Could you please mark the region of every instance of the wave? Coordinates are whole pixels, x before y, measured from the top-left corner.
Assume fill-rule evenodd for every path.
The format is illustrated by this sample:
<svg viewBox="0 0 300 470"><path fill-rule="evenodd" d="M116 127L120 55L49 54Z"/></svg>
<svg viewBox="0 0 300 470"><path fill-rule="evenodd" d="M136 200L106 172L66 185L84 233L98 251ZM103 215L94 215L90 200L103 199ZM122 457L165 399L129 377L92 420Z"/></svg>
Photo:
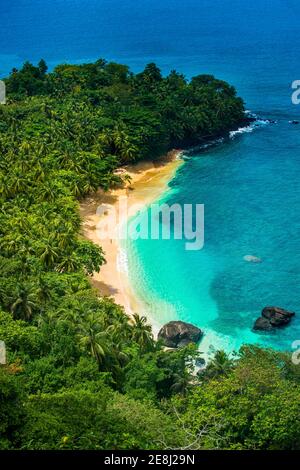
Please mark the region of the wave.
<svg viewBox="0 0 300 470"><path fill-rule="evenodd" d="M260 118L260 117L250 111L246 111L245 113L248 117L253 118L253 122L252 122L246 126L238 128L239 129L234 130L229 133L229 139L233 139L239 135L246 133L250 133L257 129L258 128L264 127L271 124L275 124L278 122L274 120Z"/></svg>
<svg viewBox="0 0 300 470"><path fill-rule="evenodd" d="M197 156L201 152L224 143L228 138L232 140L239 135L246 133L250 133L259 128L264 127L271 124L277 124L278 120L263 118L256 114L246 109L245 115L251 122L244 126L231 131L229 133L227 136L222 136L212 139L208 140L189 149L185 150L180 153L180 158L184 160L189 160L190 157Z"/></svg>
<svg viewBox="0 0 300 470"><path fill-rule="evenodd" d="M127 252L123 249L119 249L116 262L117 266L117 271L124 274L128 275L129 271L129 267Z"/></svg>

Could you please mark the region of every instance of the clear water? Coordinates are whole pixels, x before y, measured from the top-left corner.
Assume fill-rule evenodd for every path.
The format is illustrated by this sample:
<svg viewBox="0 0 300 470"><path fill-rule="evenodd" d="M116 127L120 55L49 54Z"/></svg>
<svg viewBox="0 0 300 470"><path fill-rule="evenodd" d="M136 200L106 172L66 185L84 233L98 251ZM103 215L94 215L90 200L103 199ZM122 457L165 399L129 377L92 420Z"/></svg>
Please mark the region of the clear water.
<svg viewBox="0 0 300 470"><path fill-rule="evenodd" d="M231 350L247 342L256 342L282 349L290 349L292 341L300 339L300 256L299 223L300 204L299 171L300 126L293 126L287 121L300 118L300 108L291 104L291 82L300 78L300 52L299 3L295 0L183 0L138 0L12 0L8 2L0 0L1 14L0 39L1 43L0 76L6 75L10 69L28 59L34 61L44 57L51 67L62 61L81 62L102 57L130 64L134 71L139 71L148 61L156 61L165 73L174 68L189 77L199 73L211 73L234 84L245 100L247 108L260 115L278 121L276 125L265 126L249 134L241 134L232 140L189 159L179 170L163 200L168 202L205 203L205 248L197 253L184 250L184 241L137 241L128 246L131 279L139 296L145 301L145 310L160 324L175 318L189 321L202 327L206 333L200 348L207 349L211 344ZM264 305L275 304L299 312L292 325L271 335L254 334L251 330L252 324ZM254 255L263 259L261 264L246 263L243 259L244 255Z"/></svg>
<svg viewBox="0 0 300 470"><path fill-rule="evenodd" d="M211 345L229 350L236 349L244 343L258 343L282 349L290 349L293 341L300 337L300 318L296 318L291 326L271 335L252 333L251 327L265 305L277 305L299 312L300 255L299 244L299 213L300 209L299 182L300 161L297 157L300 135L299 131L283 120L275 126L267 126L191 158L181 167L171 185L170 190L160 202L205 204L205 245L201 251L185 251L185 240L139 240L129 245L129 265L136 267L132 275L132 280L139 295L144 298L148 314L162 323L172 319L179 319L191 322L203 328L206 334L201 346L205 351ZM262 259L262 263L256 264L244 261L245 255L253 255Z"/></svg>

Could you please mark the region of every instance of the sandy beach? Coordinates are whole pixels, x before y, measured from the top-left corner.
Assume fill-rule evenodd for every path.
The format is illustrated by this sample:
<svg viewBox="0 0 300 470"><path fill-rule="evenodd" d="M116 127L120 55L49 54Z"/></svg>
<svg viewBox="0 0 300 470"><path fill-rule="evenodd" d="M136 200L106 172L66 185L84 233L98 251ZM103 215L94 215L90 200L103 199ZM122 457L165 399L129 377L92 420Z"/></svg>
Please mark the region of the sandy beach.
<svg viewBox="0 0 300 470"><path fill-rule="evenodd" d="M181 151L175 149L162 159L154 161L141 162L135 165L129 165L118 171L128 174L131 178L130 182L125 183L121 189L115 189L105 193L101 190L91 197L86 198L80 205L80 212L82 220L82 233L84 237L101 246L105 254L106 263L99 273L95 273L91 279L92 285L104 296L111 296L119 304L123 306L127 314L131 315L135 312L141 313L142 303L134 294L128 280L128 273L121 262L124 255L121 245L121 241L116 237L108 236L104 238L98 235L107 227L112 208L118 222L121 218L120 225L124 225L127 219L132 216L140 209L154 202L167 188L168 184L183 161L180 157ZM124 211L125 205L130 210Z"/></svg>

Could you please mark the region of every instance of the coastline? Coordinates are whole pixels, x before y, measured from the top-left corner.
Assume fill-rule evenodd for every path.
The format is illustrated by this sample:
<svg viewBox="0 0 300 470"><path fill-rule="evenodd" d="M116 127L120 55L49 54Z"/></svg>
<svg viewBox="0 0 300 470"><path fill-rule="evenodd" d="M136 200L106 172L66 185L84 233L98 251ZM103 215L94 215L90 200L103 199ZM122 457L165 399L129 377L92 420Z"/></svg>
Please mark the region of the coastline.
<svg viewBox="0 0 300 470"><path fill-rule="evenodd" d="M120 225L124 225L130 217L153 202L168 188L168 184L184 161L180 157L182 150L172 150L166 156L154 161L144 161L136 164L128 165L119 171L130 176L131 180L125 183L122 188L114 189L107 192L100 190L94 195L85 199L80 205L80 213L82 221L82 234L85 238L102 247L106 261L99 273L94 273L91 279L92 286L97 289L102 296L108 296L113 298L115 302L123 307L127 315L132 316L135 312L143 314L143 303L134 293L129 281L128 274L122 265L122 258L124 254L122 247L122 241L116 237L109 237L103 238L99 236L99 232L103 231L107 226L111 212L97 209L106 206L112 207L118 220L122 219ZM122 211L124 200L129 210L124 215Z"/></svg>

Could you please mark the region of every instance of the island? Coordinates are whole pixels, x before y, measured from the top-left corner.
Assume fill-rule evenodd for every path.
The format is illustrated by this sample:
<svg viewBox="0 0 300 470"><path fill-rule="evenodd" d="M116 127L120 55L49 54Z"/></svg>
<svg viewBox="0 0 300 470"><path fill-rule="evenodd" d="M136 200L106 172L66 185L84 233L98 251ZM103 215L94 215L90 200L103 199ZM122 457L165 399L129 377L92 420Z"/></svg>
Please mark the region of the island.
<svg viewBox="0 0 300 470"><path fill-rule="evenodd" d="M107 284L97 277L112 255L109 241L104 248L93 242L93 222L88 211L96 197L115 197L114 191L129 191L134 173L133 165L142 165L139 181L140 187L150 183L144 175L164 175L155 188L161 191L178 165L165 155L178 156L178 151L225 136L249 122L242 100L231 85L210 75L201 74L189 80L175 70L164 76L154 63L149 63L141 73L132 73L128 66L99 59L95 63L58 65L50 73L43 59L36 65L26 62L20 70L14 69L5 80L7 95L6 104L0 106L0 192L1 205L0 220L0 342L6 353L6 361L0 365L0 448L29 450L136 449L297 449L300 442L299 420L300 398L299 369L291 362L289 353L245 345L232 356L223 351L215 351L206 367L197 374L195 364L201 362L201 352L196 343L203 333L198 329L192 343L184 337L179 348L166 348L162 342L155 340L151 326L141 310L127 310L116 286ZM105 281L113 282L113 275Z"/></svg>

